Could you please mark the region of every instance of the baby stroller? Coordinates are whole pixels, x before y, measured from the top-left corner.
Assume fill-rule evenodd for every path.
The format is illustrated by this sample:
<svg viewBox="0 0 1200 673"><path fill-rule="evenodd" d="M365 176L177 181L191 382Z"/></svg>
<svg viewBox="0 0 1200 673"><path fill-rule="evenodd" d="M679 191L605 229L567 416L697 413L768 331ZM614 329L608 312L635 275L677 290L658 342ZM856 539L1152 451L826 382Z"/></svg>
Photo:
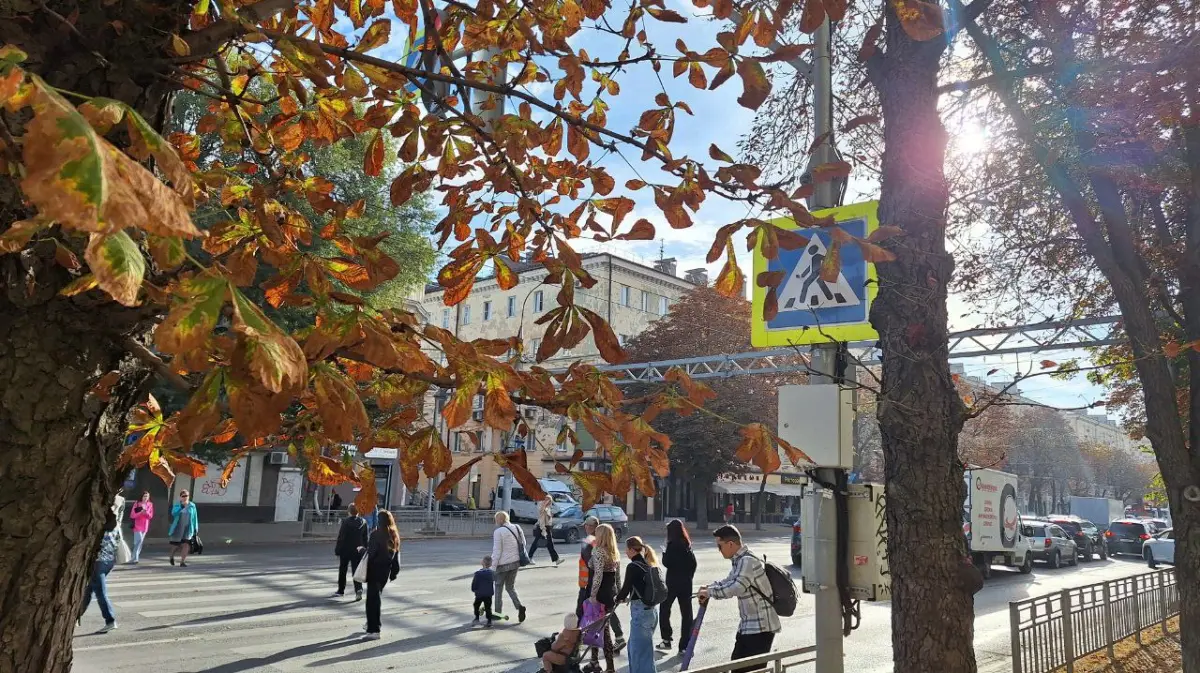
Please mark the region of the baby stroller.
<svg viewBox="0 0 1200 673"><path fill-rule="evenodd" d="M582 673L582 666L589 649L584 634L593 633L604 628L610 615L606 613L604 617L581 627L581 636L573 652L568 656L565 664L554 666L553 673ZM550 649L559 634L557 632L548 637L535 642L535 648L540 663L543 654Z"/></svg>

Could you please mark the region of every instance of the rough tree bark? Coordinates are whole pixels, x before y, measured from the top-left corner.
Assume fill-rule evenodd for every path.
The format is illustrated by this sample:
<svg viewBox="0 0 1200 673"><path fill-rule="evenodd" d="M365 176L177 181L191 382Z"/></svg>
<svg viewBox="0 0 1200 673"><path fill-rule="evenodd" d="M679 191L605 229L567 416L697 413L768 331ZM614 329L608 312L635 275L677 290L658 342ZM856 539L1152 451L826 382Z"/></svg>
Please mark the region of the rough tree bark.
<svg viewBox="0 0 1200 673"><path fill-rule="evenodd" d="M880 290L871 312L871 322L880 335L882 351L882 384L878 412L888 493L888 550L892 579L892 640L895 673L969 673L977 670L973 648L973 600L961 581L966 546L962 526L962 508L965 495L962 464L958 460L957 439L964 422L964 406L953 383L948 362L947 286L954 264L944 245L949 192L943 169L947 138L938 111L937 76L946 41L941 37L920 43L908 37L889 3L885 3L885 52L867 63L881 99L885 149L882 160L880 222L904 229L904 236L888 242L898 259L878 266Z"/></svg>
<svg viewBox="0 0 1200 673"><path fill-rule="evenodd" d="M86 580L99 542L103 512L111 503L122 476L115 469L130 411L145 395L150 379L145 367L128 356L121 344L124 337L142 338L151 330L153 315L111 303L90 303L86 297L59 298L56 291L71 279L64 268L54 263L55 244L49 241L0 259L0 500L0 670L22 673L67 673L72 663L71 639ZM151 121L160 120L171 88L161 77L169 71L164 44L170 34L181 33L191 8L187 2L102 3L52 0L9 4L0 23L0 43L18 46L30 56L23 66L55 86L86 95L106 96L131 104ZM6 175L0 179L0 232L29 215L15 181ZM111 370L121 375L108 396L93 393L95 381ZM21 138L24 119L5 114L2 121L13 136ZM82 242L64 240L82 258Z"/></svg>

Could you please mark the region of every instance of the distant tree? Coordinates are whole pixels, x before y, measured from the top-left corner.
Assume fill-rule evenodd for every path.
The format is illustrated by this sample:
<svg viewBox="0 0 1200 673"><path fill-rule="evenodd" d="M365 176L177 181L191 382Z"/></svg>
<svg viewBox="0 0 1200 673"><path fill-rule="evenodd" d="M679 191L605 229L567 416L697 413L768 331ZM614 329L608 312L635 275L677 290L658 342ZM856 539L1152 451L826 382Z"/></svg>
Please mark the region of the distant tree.
<svg viewBox="0 0 1200 673"><path fill-rule="evenodd" d="M663 414L650 421L656 429L670 436L675 447L670 453L672 474L681 476L691 484L696 503L698 528L707 529L707 499L713 484L721 474L743 474L749 466L736 458L736 450L741 440L741 426L758 422L774 430L777 420L776 386L804 381L804 374L774 376L744 376L705 381L716 397L688 415ZM750 304L743 299L726 297L707 286L689 292L677 301L666 316L625 344L629 359L638 362L667 360L722 353L737 353L753 350L750 344ZM756 516L761 521L762 498L758 497ZM644 391L630 390L628 396L639 397ZM779 467L778 462L764 473L774 472Z"/></svg>

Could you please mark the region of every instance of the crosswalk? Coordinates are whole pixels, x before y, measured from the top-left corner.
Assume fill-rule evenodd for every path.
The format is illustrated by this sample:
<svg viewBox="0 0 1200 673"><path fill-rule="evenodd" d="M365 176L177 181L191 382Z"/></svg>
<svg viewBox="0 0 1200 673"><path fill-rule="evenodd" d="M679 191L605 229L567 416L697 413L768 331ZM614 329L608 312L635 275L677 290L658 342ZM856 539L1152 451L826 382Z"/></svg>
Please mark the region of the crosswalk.
<svg viewBox="0 0 1200 673"><path fill-rule="evenodd" d="M96 633L104 623L95 604L84 616L74 638L74 673L126 673L130 671L164 673L364 673L391 670L427 673L533 673L541 668L534 654L534 641L560 630L564 613L575 611L577 571L572 554L560 568L543 562L520 573L517 586L529 613L526 623L517 623L513 603L505 596L505 606L513 618L488 630L472 624L470 580L488 545L466 540L406 548L399 578L388 585L382 596L382 640L364 642L365 602L329 598L336 585L336 559L325 546L303 545L273 550L224 550L219 554L190 558L188 568L173 567L149 553L139 566L117 566L107 581L120 628L105 634ZM726 660L737 622L737 607L731 602L705 619L713 635L703 640L694 666ZM702 574L719 578L727 572L727 562L712 554L703 558ZM678 671L678 659L663 654L658 671ZM796 617L789 624L806 633L812 628L808 617ZM771 553L786 553L786 540L773 547ZM627 670L623 656L617 670Z"/></svg>

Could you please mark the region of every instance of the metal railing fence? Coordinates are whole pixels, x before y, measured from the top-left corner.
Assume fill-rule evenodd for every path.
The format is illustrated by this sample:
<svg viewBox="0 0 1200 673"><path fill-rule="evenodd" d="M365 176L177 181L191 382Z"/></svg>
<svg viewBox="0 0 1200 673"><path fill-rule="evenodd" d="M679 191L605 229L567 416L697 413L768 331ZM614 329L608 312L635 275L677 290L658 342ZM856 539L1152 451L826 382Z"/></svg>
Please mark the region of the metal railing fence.
<svg viewBox="0 0 1200 673"><path fill-rule="evenodd" d="M1143 630L1160 625L1166 635L1168 618L1179 614L1179 599L1174 569L1167 569L1074 588L1009 603L1013 673L1045 673L1063 668L1072 673L1077 659L1105 649L1110 659L1115 659L1114 644L1132 635L1140 645Z"/></svg>
<svg viewBox="0 0 1200 673"><path fill-rule="evenodd" d="M726 673L747 668L760 667L760 670L769 673L787 673L791 671L797 671L816 661L816 646L807 647L773 652L763 655L736 660L699 668L690 669L689 673Z"/></svg>

